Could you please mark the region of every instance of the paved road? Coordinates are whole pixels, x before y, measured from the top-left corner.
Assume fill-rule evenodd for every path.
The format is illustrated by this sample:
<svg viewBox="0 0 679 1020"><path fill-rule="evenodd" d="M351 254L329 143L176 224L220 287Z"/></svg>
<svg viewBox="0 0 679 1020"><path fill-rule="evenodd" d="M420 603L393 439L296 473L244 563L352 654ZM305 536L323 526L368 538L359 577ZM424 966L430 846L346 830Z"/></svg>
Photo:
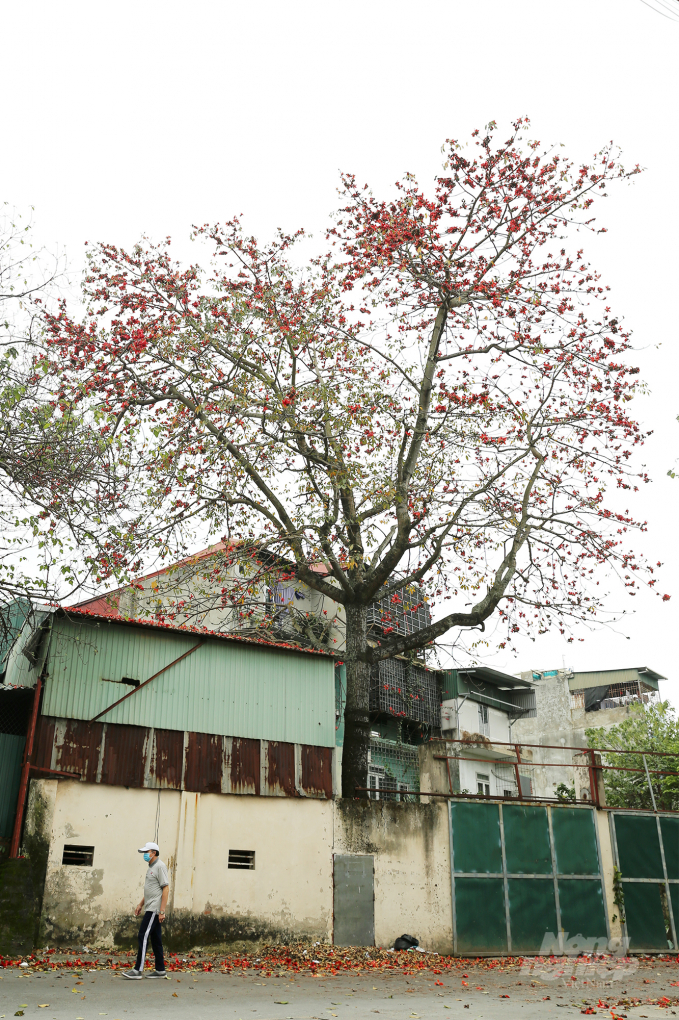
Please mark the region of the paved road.
<svg viewBox="0 0 679 1020"><path fill-rule="evenodd" d="M398 975L279 976L268 979L255 975L173 973L170 980L129 982L116 972L83 970L80 974L26 974L5 970L0 978L0 1019L14 1017L21 1009L26 1020L191 1020L350 1020L513 1020L579 1016L586 1000L595 1002L601 993L611 995L611 986L566 988L561 985L535 983L518 973L501 975L469 971L468 988L462 986L462 977L445 975L440 986L434 974ZM646 997L676 996L677 966L663 967L658 971L645 968L618 989ZM649 1005L614 1011L632 1018L679 1015L679 1006L660 1010L655 1005ZM611 1017L610 1009L596 1008L597 1015Z"/></svg>

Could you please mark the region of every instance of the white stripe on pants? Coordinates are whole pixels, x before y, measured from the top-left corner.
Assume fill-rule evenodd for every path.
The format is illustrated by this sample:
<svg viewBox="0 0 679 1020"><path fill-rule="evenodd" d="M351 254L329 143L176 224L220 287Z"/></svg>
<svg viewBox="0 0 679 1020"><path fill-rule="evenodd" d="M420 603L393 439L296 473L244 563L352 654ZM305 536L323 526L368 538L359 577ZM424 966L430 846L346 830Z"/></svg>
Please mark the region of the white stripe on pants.
<svg viewBox="0 0 679 1020"><path fill-rule="evenodd" d="M143 973L144 969L148 941L150 932L156 916L156 912L152 911L150 917L143 939L141 960L139 968L140 973Z"/></svg>

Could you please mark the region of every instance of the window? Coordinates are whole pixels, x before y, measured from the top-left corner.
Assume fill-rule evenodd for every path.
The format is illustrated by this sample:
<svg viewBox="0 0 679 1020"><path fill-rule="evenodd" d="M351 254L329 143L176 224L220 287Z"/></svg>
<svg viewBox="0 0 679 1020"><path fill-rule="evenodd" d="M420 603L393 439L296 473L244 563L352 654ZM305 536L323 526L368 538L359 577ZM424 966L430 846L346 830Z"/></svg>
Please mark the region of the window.
<svg viewBox="0 0 679 1020"><path fill-rule="evenodd" d="M94 846L68 845L64 845L62 860L62 865L83 866L93 866Z"/></svg>
<svg viewBox="0 0 679 1020"><path fill-rule="evenodd" d="M490 735L489 719L489 708L484 704L478 704L478 718L479 732L481 735L488 736Z"/></svg>
<svg viewBox="0 0 679 1020"><path fill-rule="evenodd" d="M490 784L489 775L476 773L477 787L477 793L483 795L490 796Z"/></svg>
<svg viewBox="0 0 679 1020"><path fill-rule="evenodd" d="M393 776L386 774L384 767L371 764L369 768L368 779L368 799L391 801L409 800L408 794L410 790L407 783L397 781Z"/></svg>
<svg viewBox="0 0 679 1020"><path fill-rule="evenodd" d="M255 870L255 851L245 850L229 850L228 861L228 869L242 869Z"/></svg>
<svg viewBox="0 0 679 1020"><path fill-rule="evenodd" d="M396 800L397 783L392 777L386 775L386 771L383 766L376 765L371 762L369 769L368 776L369 798L376 800Z"/></svg>

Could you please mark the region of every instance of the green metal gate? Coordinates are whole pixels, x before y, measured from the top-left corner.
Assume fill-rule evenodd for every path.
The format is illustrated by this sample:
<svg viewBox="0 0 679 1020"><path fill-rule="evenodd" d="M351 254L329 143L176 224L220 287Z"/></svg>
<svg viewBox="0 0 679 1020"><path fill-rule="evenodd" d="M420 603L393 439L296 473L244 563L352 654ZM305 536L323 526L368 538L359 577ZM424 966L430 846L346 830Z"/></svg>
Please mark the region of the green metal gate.
<svg viewBox="0 0 679 1020"><path fill-rule="evenodd" d="M537 954L544 947L546 935L554 948L563 947L564 940L580 936L603 947L610 937L595 816L592 807L525 805L490 802L450 802L451 860L454 952L459 955Z"/></svg>
<svg viewBox="0 0 679 1020"><path fill-rule="evenodd" d="M677 946L677 926L679 922L679 818L675 815L662 815L645 812L610 812L612 844L622 884L626 930L629 941L629 949L634 952L664 952Z"/></svg>

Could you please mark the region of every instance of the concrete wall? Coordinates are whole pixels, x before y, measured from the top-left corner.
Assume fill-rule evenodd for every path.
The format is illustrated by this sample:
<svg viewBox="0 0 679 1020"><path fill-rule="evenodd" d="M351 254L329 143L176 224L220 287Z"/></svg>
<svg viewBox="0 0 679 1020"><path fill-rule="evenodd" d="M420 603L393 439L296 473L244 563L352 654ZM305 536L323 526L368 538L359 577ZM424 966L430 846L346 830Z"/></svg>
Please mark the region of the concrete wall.
<svg viewBox="0 0 679 1020"><path fill-rule="evenodd" d="M585 747L584 730L580 737L573 730L570 703L570 694L567 675L543 678L536 681L536 704L537 714L536 718L518 719L513 726L512 732L514 741L545 746L552 748L543 752L533 749L532 756L535 761L543 760L556 764L563 764L564 768L534 766L527 770L531 776L535 795L553 797L555 788L560 782L572 787L574 779L572 764L574 751L564 749L573 746Z"/></svg>
<svg viewBox="0 0 679 1020"><path fill-rule="evenodd" d="M142 893L145 864L136 849L155 834L156 811L160 805L158 842L170 872L170 895L163 939L171 950L205 946L253 947L253 943L306 939L330 942L333 936L333 854L367 855L373 858L375 943L386 948L403 932L416 936L424 948L448 954L453 951L448 803L443 797L417 804L346 800L324 801L114 788L60 780L31 781L26 830L27 863L41 869L44 846L46 873L38 945L89 945L103 949L134 946L138 924L132 912ZM608 811L595 812L609 915L614 916L613 861ZM95 847L92 867L63 866L61 862L65 843ZM228 869L228 850L255 850L255 870ZM441 764L431 760L423 772L423 785L435 786ZM620 937L620 921L611 923L611 936Z"/></svg>
<svg viewBox="0 0 679 1020"><path fill-rule="evenodd" d="M170 872L168 942L177 946L301 937L330 938L332 918L332 803L305 799L271 799L270 804L254 797L112 788L68 781L38 780L54 804L41 927L45 943L71 943L107 946L126 945L133 939L136 926L132 913L142 894L145 864L136 849L155 834L156 810L160 806L159 845ZM93 867L62 866L63 844L95 846ZM255 870L228 869L230 850L255 850Z"/></svg>
<svg viewBox="0 0 679 1020"><path fill-rule="evenodd" d="M40 805L40 825L50 836L40 930L41 944L75 944L111 948L133 945L138 924L132 911L141 897L145 866L136 849L154 836L156 813L159 808L158 843L171 875L165 940L170 948L298 939L332 941L333 909L333 854L370 854L375 860L375 933L377 945L389 946L404 931L417 936L424 947L447 953L452 948L450 866L446 802L415 804L254 797L131 789L60 780L32 780L31 804ZM95 846L92 867L62 865L63 845ZM228 869L228 850L255 850L255 870ZM34 823L29 805L27 829Z"/></svg>
<svg viewBox="0 0 679 1020"><path fill-rule="evenodd" d="M564 768L535 766L529 769L533 782L534 792L540 796L553 796L555 786L562 782L571 787L574 782L573 758L575 752L565 749L572 747L587 747L586 729L603 727L607 729L624 721L629 716L630 706L585 713L584 708L571 708L569 683L567 673L535 680L537 717L517 720L512 727L512 738L514 742L539 745L552 749L543 751L533 750L533 756L536 761L542 760L564 765Z"/></svg>
<svg viewBox="0 0 679 1020"><path fill-rule="evenodd" d="M390 947L399 935L406 933L417 937L424 948L448 954L452 952L452 903L447 801L421 805L341 800L335 802L335 828L334 851L339 854L368 854L374 857L375 921L375 940L377 945Z"/></svg>
<svg viewBox="0 0 679 1020"><path fill-rule="evenodd" d="M464 732L472 734L481 732L479 713L479 703L469 698L462 703L462 698L444 700L441 705L442 713L442 728L446 736L449 732L456 736L460 736ZM507 741L510 737L507 713L499 709L488 707L489 732L488 737L491 741ZM458 711L458 701L460 706Z"/></svg>

